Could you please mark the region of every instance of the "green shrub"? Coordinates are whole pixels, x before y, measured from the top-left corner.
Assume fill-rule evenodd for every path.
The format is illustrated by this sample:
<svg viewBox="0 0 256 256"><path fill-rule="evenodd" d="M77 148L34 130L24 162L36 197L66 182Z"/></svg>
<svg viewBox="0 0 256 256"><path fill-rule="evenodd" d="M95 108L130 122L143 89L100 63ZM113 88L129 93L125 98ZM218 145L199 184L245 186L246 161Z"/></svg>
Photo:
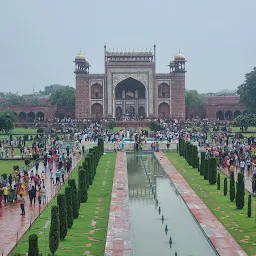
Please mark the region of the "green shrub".
<svg viewBox="0 0 256 256"><path fill-rule="evenodd" d="M69 179L68 181L68 185L71 187L72 191L72 202L73 214L73 218L76 219L78 218L79 214L79 209L78 196L76 184L75 179Z"/></svg>
<svg viewBox="0 0 256 256"><path fill-rule="evenodd" d="M249 195L248 198L248 213L247 214L250 219L251 215L251 195Z"/></svg>
<svg viewBox="0 0 256 256"><path fill-rule="evenodd" d="M236 205L237 209L243 209L244 205L245 188L244 180L244 176L243 173L238 173L237 187L236 192Z"/></svg>
<svg viewBox="0 0 256 256"><path fill-rule="evenodd" d="M35 160L39 159L39 154L37 153L33 153L32 155L32 159Z"/></svg>
<svg viewBox="0 0 256 256"><path fill-rule="evenodd" d="M225 177L224 180L224 196L228 195L227 194L227 177Z"/></svg>
<svg viewBox="0 0 256 256"><path fill-rule="evenodd" d="M205 159L204 162L204 180L208 180L209 165L209 159Z"/></svg>
<svg viewBox="0 0 256 256"><path fill-rule="evenodd" d="M8 174L5 173L1 174L1 175L5 181L7 179L7 175Z"/></svg>
<svg viewBox="0 0 256 256"><path fill-rule="evenodd" d="M93 155L90 153L88 154L87 155L90 160L90 163L87 164L89 164L88 169L90 170L89 173L90 171L90 176L89 185L92 185L93 181L94 172L93 168L94 164L93 162L94 158L93 160Z"/></svg>
<svg viewBox="0 0 256 256"><path fill-rule="evenodd" d="M216 184L217 169L217 165L216 158L214 157L210 157L209 162L208 172L208 176L209 184L212 185Z"/></svg>
<svg viewBox="0 0 256 256"><path fill-rule="evenodd" d="M200 175L203 176L204 175L205 167L205 155L206 153L205 152L201 152L201 158L200 171Z"/></svg>
<svg viewBox="0 0 256 256"><path fill-rule="evenodd" d="M81 196L81 191L78 187L77 191L78 201L78 210L80 210Z"/></svg>
<svg viewBox="0 0 256 256"><path fill-rule="evenodd" d="M25 159L24 161L26 166L30 164L31 160L29 159Z"/></svg>
<svg viewBox="0 0 256 256"><path fill-rule="evenodd" d="M58 206L53 205L51 209L51 223L49 235L49 248L52 254L54 255L54 254L57 250L59 246L60 236L60 229L59 214L59 210Z"/></svg>
<svg viewBox="0 0 256 256"><path fill-rule="evenodd" d="M98 140L98 145L100 149L100 155L103 155L104 151L104 139L101 137L99 137Z"/></svg>
<svg viewBox="0 0 256 256"><path fill-rule="evenodd" d="M68 228L71 228L73 224L73 211L72 194L72 189L69 185L68 187L65 187L65 196L66 200L67 216L67 222Z"/></svg>
<svg viewBox="0 0 256 256"><path fill-rule="evenodd" d="M220 190L220 173L218 173L217 178L217 189Z"/></svg>
<svg viewBox="0 0 256 256"><path fill-rule="evenodd" d="M37 133L44 133L44 128L38 128L37 131Z"/></svg>
<svg viewBox="0 0 256 256"><path fill-rule="evenodd" d="M230 176L230 201L233 202L235 198L235 184L234 173L235 172L231 171Z"/></svg>
<svg viewBox="0 0 256 256"><path fill-rule="evenodd" d="M13 168L13 170L15 170L19 171L19 166L18 165L14 165Z"/></svg>
<svg viewBox="0 0 256 256"><path fill-rule="evenodd" d="M87 185L86 180L86 171L83 169L79 169L78 172L78 187L80 190L81 194L81 198L80 202L82 203L86 202L87 199L86 198Z"/></svg>
<svg viewBox="0 0 256 256"><path fill-rule="evenodd" d="M33 234L29 236L29 243L28 256L39 256L38 240L38 236L35 234Z"/></svg>
<svg viewBox="0 0 256 256"><path fill-rule="evenodd" d="M60 240L64 240L67 234L68 223L67 222L67 211L66 198L64 194L58 194L57 197L57 203L59 208L59 212L60 228Z"/></svg>
<svg viewBox="0 0 256 256"><path fill-rule="evenodd" d="M198 161L197 163L198 153L197 147L198 146L194 145L192 147L192 156L191 163L193 168L198 168Z"/></svg>

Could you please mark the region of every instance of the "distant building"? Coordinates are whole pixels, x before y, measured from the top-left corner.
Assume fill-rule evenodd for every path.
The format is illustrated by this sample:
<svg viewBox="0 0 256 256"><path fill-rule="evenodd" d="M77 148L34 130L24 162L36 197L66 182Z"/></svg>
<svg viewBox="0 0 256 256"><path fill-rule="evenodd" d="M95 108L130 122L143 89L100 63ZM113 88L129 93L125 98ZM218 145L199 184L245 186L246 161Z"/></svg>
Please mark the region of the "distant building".
<svg viewBox="0 0 256 256"><path fill-rule="evenodd" d="M163 73L156 73L156 46L153 51L107 51L105 45L104 50L105 73L101 74L90 74L89 69L90 65L83 54L80 52L75 59L76 89L76 118L80 119L87 118L121 118L125 116L153 118L160 117L168 117L180 119L185 119L185 65L186 61L184 55L179 53L175 56L174 60L169 63L169 72Z"/></svg>
<svg viewBox="0 0 256 256"><path fill-rule="evenodd" d="M226 120L232 120L242 113L244 113L248 112L245 106L239 103L239 96L208 96L205 104L201 105L189 106L186 107L186 119L203 118L213 119Z"/></svg>

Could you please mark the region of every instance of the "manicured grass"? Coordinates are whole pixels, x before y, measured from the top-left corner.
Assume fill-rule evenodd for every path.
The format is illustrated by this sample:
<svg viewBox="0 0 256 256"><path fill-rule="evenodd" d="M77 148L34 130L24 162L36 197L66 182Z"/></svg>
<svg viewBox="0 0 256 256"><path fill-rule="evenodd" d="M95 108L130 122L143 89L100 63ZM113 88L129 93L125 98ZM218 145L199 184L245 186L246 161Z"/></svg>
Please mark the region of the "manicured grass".
<svg viewBox="0 0 256 256"><path fill-rule="evenodd" d="M13 174L13 166L15 165L19 165L20 169L24 166L25 166L25 164L24 160L0 160L0 175L4 173L6 173L8 176L10 173Z"/></svg>
<svg viewBox="0 0 256 256"><path fill-rule="evenodd" d="M37 133L37 129L33 128L26 128L28 129L22 128L14 128L11 132L11 133L16 134L20 133L23 134L33 133Z"/></svg>
<svg viewBox="0 0 256 256"><path fill-rule="evenodd" d="M108 153L102 156L98 166L93 185L90 186L88 193L88 201L80 205L79 218L75 220L72 228L68 230L68 233L64 241L61 241L59 248L55 254L56 256L63 255L84 255L84 251L90 251L90 255L95 255L99 256L104 255L105 242L106 238L109 213L112 187L116 154L114 153ZM28 249L28 237L32 234L37 234L39 237L39 249L44 255L48 255L49 251L49 242L50 216L51 206L56 204L56 197L55 197L41 215L34 223L31 228L19 242L17 247L13 253L25 253ZM73 172L70 177L78 180L78 167ZM91 226L94 219L96 222L95 226ZM60 192L64 192L64 187L62 187Z"/></svg>
<svg viewBox="0 0 256 256"><path fill-rule="evenodd" d="M250 218L247 217L247 208L248 194L246 191L245 198L245 206L243 210L237 210L236 207L235 202L230 202L229 197L229 180L228 183L228 192L227 196L223 196L223 184L225 175L221 174L221 191L217 190L217 185L209 185L208 181L204 180L202 176L200 176L198 170L193 168L189 166L184 158L179 156L178 153L165 153L168 158L197 194L218 219L226 228L235 239L246 252L249 256L255 255L256 249L256 202L255 198L252 198L252 217Z"/></svg>
<svg viewBox="0 0 256 256"><path fill-rule="evenodd" d="M254 126L252 127L248 127L247 132L256 132L256 127ZM235 132L240 132L240 130L241 132L240 127L232 127L232 131Z"/></svg>

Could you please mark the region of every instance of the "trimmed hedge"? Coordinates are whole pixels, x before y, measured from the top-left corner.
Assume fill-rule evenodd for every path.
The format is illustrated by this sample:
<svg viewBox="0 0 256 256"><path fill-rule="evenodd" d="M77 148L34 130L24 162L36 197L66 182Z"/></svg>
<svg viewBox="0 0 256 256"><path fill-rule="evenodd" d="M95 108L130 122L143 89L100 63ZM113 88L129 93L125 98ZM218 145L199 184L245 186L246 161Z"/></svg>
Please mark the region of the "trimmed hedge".
<svg viewBox="0 0 256 256"><path fill-rule="evenodd" d="M49 235L49 248L52 254L54 255L54 254L57 250L59 246L60 238L60 229L59 214L59 210L58 206L54 205L51 209L51 223Z"/></svg>
<svg viewBox="0 0 256 256"><path fill-rule="evenodd" d="M57 197L57 203L59 208L59 212L60 230L60 240L64 240L67 234L68 225L67 218L67 211L66 198L64 194L58 194Z"/></svg>
<svg viewBox="0 0 256 256"><path fill-rule="evenodd" d="M208 180L209 165L209 159L205 159L204 164L204 180Z"/></svg>
<svg viewBox="0 0 256 256"><path fill-rule="evenodd" d="M65 187L66 206L67 210L67 222L68 228L71 228L73 224L73 211L72 194L72 189L69 185L68 187Z"/></svg>
<svg viewBox="0 0 256 256"><path fill-rule="evenodd" d="M85 169L81 169L81 167L78 171L78 186L80 190L81 195L80 195L81 197L80 202L83 203L87 201L86 195L87 189L86 177L86 173Z"/></svg>
<svg viewBox="0 0 256 256"><path fill-rule="evenodd" d="M234 201L235 197L235 184L234 171L231 171L230 176L230 200L231 202Z"/></svg>
<svg viewBox="0 0 256 256"><path fill-rule="evenodd" d="M205 157L206 153L205 152L201 152L201 158L200 171L200 175L203 176L205 171Z"/></svg>
<svg viewBox="0 0 256 256"><path fill-rule="evenodd" d="M244 205L245 190L244 177L243 173L238 173L237 185L236 194L236 205L237 209L243 209Z"/></svg>
<svg viewBox="0 0 256 256"><path fill-rule="evenodd" d="M28 256L37 256L39 255L38 240L38 236L35 234L33 234L29 236L29 243Z"/></svg>

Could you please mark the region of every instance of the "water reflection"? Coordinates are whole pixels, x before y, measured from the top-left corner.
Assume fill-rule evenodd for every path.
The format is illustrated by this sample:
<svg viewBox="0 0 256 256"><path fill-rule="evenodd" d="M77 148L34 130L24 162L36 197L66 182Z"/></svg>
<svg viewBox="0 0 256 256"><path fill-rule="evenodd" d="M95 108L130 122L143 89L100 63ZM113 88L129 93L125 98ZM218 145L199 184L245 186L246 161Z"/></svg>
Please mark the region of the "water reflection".
<svg viewBox="0 0 256 256"><path fill-rule="evenodd" d="M129 199L131 218L131 227L132 231L134 255L138 256L157 255L165 256L175 255L175 251L180 256L216 255L214 251L203 234L190 213L176 189L165 174L153 156L149 154L141 156L134 154L127 154L128 181L129 191Z"/></svg>

